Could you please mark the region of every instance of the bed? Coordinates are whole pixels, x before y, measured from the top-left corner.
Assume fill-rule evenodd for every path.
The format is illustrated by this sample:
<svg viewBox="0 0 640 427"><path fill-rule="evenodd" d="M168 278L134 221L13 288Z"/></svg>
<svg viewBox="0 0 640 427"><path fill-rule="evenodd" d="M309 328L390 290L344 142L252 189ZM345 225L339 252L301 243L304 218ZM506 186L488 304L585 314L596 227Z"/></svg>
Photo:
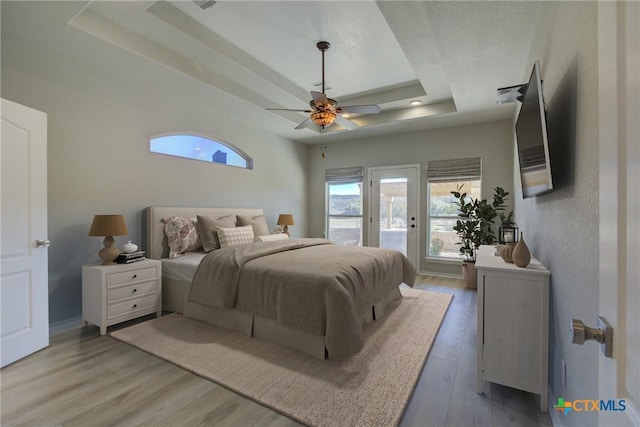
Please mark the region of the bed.
<svg viewBox="0 0 640 427"><path fill-rule="evenodd" d="M403 283L413 285L416 270L400 252L371 248L360 248L339 246L323 239L299 239L251 244L215 250L208 254L192 253L173 259L168 259L169 251L162 218L174 216L183 217L236 215L253 216L263 215L262 209L201 208L194 207L150 207L145 210L147 256L163 261L163 310L181 313L185 316L286 345L321 359L347 357L358 352L363 346L362 325L383 318L385 307L392 301L402 297L398 287ZM211 285L216 274L216 284L225 283L224 287Z"/></svg>

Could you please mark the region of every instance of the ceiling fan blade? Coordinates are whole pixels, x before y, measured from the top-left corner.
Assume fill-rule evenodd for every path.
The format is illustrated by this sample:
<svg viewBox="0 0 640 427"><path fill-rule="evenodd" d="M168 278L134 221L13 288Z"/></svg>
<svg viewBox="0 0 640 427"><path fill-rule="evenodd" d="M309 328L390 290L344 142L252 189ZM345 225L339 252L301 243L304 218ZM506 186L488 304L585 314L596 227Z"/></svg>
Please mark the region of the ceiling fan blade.
<svg viewBox="0 0 640 427"><path fill-rule="evenodd" d="M266 108L266 110L271 111L289 111L300 112L309 113L313 112L312 110L292 109L271 108Z"/></svg>
<svg viewBox="0 0 640 427"><path fill-rule="evenodd" d="M353 106L344 106L340 107L343 113L354 114L358 113L371 114L378 114L381 110L378 105L355 105Z"/></svg>
<svg viewBox="0 0 640 427"><path fill-rule="evenodd" d="M306 127L311 123L311 119L310 117L306 119L297 126L295 128L296 130L305 128Z"/></svg>
<svg viewBox="0 0 640 427"><path fill-rule="evenodd" d="M319 106L327 104L327 98L325 94L321 92L314 91L310 91L314 102L316 106Z"/></svg>
<svg viewBox="0 0 640 427"><path fill-rule="evenodd" d="M359 127L357 124L339 115L336 115L335 122L336 123L347 129L355 129Z"/></svg>

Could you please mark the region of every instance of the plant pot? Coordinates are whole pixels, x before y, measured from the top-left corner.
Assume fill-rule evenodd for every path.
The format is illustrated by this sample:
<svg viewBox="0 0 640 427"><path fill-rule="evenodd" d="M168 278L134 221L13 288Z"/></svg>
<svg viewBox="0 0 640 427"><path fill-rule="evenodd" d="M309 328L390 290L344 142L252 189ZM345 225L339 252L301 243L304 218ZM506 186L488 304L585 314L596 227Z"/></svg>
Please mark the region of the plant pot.
<svg viewBox="0 0 640 427"><path fill-rule="evenodd" d="M466 287L470 289L477 289L477 271L475 267L475 261L464 261L462 264L463 275Z"/></svg>

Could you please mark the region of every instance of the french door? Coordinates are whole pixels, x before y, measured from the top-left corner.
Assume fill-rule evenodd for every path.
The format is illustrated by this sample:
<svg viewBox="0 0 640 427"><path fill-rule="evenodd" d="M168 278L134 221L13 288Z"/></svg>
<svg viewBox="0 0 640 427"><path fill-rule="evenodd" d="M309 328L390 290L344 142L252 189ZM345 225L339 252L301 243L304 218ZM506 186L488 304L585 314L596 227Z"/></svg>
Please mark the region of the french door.
<svg viewBox="0 0 640 427"><path fill-rule="evenodd" d="M369 182L370 186L369 205L369 246L398 250L404 254L418 268L418 238L419 234L418 205L418 187L419 165L404 165L403 166L375 167L369 169Z"/></svg>

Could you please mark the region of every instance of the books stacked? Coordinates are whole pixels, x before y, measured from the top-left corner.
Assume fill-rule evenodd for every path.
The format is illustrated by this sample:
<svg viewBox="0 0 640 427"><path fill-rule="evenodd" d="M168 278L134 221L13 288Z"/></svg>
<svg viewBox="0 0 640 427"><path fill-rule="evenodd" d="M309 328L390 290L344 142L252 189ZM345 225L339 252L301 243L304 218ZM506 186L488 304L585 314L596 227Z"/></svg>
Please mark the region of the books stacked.
<svg viewBox="0 0 640 427"><path fill-rule="evenodd" d="M115 262L119 264L128 264L146 259L144 250L134 252L130 253L122 253L116 258Z"/></svg>

